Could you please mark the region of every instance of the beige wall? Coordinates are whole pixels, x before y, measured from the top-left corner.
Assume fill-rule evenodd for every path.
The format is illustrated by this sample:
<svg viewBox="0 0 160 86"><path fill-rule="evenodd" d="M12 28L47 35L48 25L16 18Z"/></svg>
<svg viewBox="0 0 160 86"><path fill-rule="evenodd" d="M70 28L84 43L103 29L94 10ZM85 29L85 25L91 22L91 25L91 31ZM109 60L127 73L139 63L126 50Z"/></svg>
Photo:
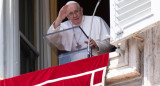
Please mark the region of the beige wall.
<svg viewBox="0 0 160 86"><path fill-rule="evenodd" d="M50 23L51 25L56 18L57 16L57 0L50 0ZM55 47L53 49L52 47L51 55L52 53L51 58L51 66L57 66L58 64L57 50Z"/></svg>
<svg viewBox="0 0 160 86"><path fill-rule="evenodd" d="M137 58L130 60L129 58L128 61L128 65L133 64L135 64L135 67L131 67L133 68L139 71L136 71L141 75L137 76L133 76L135 77L129 76L124 74L123 76L118 76L114 78L110 78L112 79L112 83L111 80L108 80L107 86L160 86L160 68L159 64L160 60L160 22L158 22L146 28L150 28L148 30L137 35L141 38L140 41L139 39L131 38L127 40L130 43L126 45L130 46L128 48L129 51L128 56L129 57L133 58L135 57ZM130 51L135 48L136 50L135 52L138 52L137 55L132 53L135 51L130 52ZM111 73L116 75L117 73L117 76L120 72L115 73ZM124 68L120 68L125 70L126 68L125 66ZM119 68L115 68L117 69L118 72L119 70ZM127 73L128 71L126 70L125 72ZM122 51L125 52L127 51ZM136 63L139 62L138 64ZM133 73L132 75L134 75ZM123 57L123 54L122 55Z"/></svg>

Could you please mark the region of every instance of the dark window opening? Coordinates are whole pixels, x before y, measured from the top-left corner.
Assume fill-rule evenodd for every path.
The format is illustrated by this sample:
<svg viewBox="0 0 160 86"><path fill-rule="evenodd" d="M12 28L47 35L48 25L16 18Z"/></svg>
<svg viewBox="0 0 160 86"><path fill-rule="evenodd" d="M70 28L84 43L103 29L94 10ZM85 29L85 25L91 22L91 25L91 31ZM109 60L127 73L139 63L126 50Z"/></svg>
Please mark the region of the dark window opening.
<svg viewBox="0 0 160 86"><path fill-rule="evenodd" d="M37 69L37 56L29 46L28 42L27 44L28 41L32 46L34 46L34 32L35 34L34 27L34 12L33 14L34 6L34 0L19 0L19 27L21 32L24 36L27 39L25 40L24 39L22 36L20 39L20 73L22 74L34 71L38 70ZM28 40L27 41L27 42L25 41Z"/></svg>

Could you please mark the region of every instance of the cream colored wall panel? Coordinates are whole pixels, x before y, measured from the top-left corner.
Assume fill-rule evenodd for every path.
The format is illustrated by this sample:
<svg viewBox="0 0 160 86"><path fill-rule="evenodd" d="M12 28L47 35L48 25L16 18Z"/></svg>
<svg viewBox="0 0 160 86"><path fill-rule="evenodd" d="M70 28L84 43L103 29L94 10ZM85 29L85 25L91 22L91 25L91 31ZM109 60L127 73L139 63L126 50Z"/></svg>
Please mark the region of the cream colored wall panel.
<svg viewBox="0 0 160 86"><path fill-rule="evenodd" d="M138 77L141 76L141 67L142 69L141 64L142 62L140 53L144 51L142 51L143 46L139 46L139 45L143 45L143 41L142 41L138 39L132 38L128 40L122 42L120 46L121 54L121 55L122 56L111 59L110 60L109 70L107 74L107 84L115 84L115 82L120 82L127 79L132 78Z"/></svg>

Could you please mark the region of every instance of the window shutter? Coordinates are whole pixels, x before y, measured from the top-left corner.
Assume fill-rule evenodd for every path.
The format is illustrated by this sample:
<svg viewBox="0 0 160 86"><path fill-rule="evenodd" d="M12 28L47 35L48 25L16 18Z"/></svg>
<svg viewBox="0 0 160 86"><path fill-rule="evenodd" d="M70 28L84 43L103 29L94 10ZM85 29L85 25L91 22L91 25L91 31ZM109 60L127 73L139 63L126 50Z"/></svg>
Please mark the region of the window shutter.
<svg viewBox="0 0 160 86"><path fill-rule="evenodd" d="M146 28L147 27L159 21L159 15L158 15L160 10L157 8L160 8L160 5L156 4L160 2L159 0L110 0L110 20L111 24L110 26L111 34L110 32L111 38L111 44L116 45L123 40L124 40L132 36L137 33L144 31Z"/></svg>

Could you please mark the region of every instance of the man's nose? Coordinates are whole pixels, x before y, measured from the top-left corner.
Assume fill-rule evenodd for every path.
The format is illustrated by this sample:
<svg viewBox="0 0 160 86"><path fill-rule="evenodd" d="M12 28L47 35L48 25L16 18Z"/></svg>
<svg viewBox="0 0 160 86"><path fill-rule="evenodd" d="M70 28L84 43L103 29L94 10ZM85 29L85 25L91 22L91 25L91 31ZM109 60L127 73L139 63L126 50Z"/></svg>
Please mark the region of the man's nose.
<svg viewBox="0 0 160 86"><path fill-rule="evenodd" d="M76 17L78 15L75 13L73 13L73 17Z"/></svg>

